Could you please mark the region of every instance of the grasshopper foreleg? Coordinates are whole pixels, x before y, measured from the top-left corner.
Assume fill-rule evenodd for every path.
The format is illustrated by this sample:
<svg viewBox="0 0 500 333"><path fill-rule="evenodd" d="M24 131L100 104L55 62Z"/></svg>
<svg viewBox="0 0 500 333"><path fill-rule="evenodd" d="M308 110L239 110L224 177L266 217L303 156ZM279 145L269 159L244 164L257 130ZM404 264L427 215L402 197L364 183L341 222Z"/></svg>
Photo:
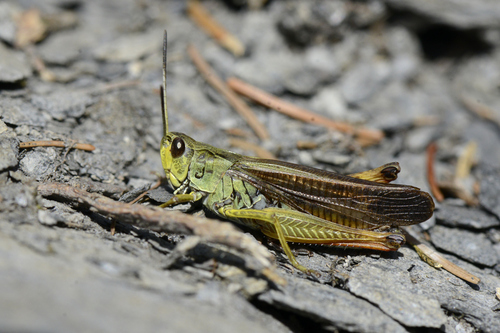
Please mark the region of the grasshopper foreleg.
<svg viewBox="0 0 500 333"><path fill-rule="evenodd" d="M203 198L203 194L199 192L190 192L192 193L184 194L178 194L174 195L171 199L159 206L163 208L173 206L184 203L190 203L195 202Z"/></svg>

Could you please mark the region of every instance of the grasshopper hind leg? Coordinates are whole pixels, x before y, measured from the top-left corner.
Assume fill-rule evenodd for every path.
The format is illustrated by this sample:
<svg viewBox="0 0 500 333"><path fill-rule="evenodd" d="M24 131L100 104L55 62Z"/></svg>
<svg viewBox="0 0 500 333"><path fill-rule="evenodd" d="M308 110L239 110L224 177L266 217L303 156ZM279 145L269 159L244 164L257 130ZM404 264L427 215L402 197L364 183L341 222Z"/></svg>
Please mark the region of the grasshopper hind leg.
<svg viewBox="0 0 500 333"><path fill-rule="evenodd" d="M389 232L357 229L334 223L306 213L275 207L269 207L262 209L236 209L228 206L219 208L218 213L222 216L232 220L260 230L267 236L278 240L293 266L299 270L308 274L319 274L313 270L308 269L298 263L287 242L293 242L307 244L321 244L333 246L352 247L384 251L394 251L404 244L405 238L399 231L393 231Z"/></svg>
<svg viewBox="0 0 500 333"><path fill-rule="evenodd" d="M320 274L316 271L305 267L298 263L289 246L285 236L285 233L282 227L282 220L273 210L265 209L260 210L254 209L241 209L221 208L220 213L230 219L242 222L242 220L253 220L259 225L263 233L272 238L278 239L285 253L294 267L299 270L309 275L318 275Z"/></svg>

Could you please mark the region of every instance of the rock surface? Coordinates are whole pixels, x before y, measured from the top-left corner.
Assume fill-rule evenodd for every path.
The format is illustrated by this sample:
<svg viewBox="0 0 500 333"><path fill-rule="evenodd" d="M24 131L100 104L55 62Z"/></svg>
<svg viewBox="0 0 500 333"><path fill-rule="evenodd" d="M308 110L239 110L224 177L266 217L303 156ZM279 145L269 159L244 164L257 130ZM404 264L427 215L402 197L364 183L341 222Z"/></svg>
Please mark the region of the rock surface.
<svg viewBox="0 0 500 333"><path fill-rule="evenodd" d="M500 191L499 146L500 68L499 7L496 0L462 1L369 0L268 1L265 6L251 11L243 1L202 1L203 5L227 29L244 43L248 52L237 59L198 28L186 15L186 1L136 0L81 1L53 0L24 1L4 0L0 5L0 329L5 331L240 332L497 332L500 326L499 301L495 294L500 285ZM243 230L263 244L276 257L276 272L281 279L273 280L242 265L244 258L237 250L189 236L159 233L133 226L82 206L77 207L58 197L42 198L37 192L37 185L55 181L128 202L149 187L163 171L158 149L163 131L158 88L162 81L161 64L162 30L168 29L168 96L170 129L212 145L249 155L253 153L230 145L231 134L258 144L250 128L201 77L185 51L190 42L224 79L234 75L290 102L330 118L384 131L386 136L380 144L366 148L349 135L302 122L248 102L270 133L271 140L260 144L281 159L344 173L354 173L397 160L402 168L397 182L429 190L426 172L426 148L430 142L437 142L436 177L441 184L456 184L479 204L471 207L450 190L430 221L413 227L450 261L482 279L476 286L424 263L410 246L389 253L322 246L291 245L302 265L322 273L319 277L305 275L292 269L286 256L258 232ZM47 23L47 32L37 44L14 50L18 14L35 6ZM456 179L457 164L463 163L463 148L474 140L478 147L470 174ZM63 140L67 148L47 147L19 149L19 141ZM167 186L149 192L144 204L157 205L172 197ZM75 141L95 145L93 152L69 148ZM184 205L175 209L213 217L199 208ZM441 39L451 31L459 44ZM115 235L109 232L113 222L117 223Z"/></svg>

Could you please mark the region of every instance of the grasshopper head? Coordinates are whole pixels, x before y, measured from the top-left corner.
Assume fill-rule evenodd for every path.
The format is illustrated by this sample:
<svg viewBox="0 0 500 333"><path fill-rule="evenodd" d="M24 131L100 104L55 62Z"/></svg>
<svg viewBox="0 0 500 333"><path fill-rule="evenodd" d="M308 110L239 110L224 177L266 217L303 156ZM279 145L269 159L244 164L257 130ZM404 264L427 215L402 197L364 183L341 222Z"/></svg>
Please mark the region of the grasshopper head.
<svg viewBox="0 0 500 333"><path fill-rule="evenodd" d="M171 184L174 188L178 188L187 179L190 164L193 156L194 151L192 148L192 144L193 140L189 137L181 133L170 132L165 134L162 140L160 151L162 163L165 173Z"/></svg>

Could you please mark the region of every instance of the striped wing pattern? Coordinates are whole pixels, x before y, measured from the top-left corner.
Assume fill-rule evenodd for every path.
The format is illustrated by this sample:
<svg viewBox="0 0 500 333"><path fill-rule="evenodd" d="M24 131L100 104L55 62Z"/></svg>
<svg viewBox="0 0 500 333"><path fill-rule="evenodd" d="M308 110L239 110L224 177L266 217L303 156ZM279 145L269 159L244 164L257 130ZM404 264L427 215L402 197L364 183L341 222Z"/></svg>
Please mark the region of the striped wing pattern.
<svg viewBox="0 0 500 333"><path fill-rule="evenodd" d="M429 219L432 215L434 207L433 201L429 194L411 186L379 183L341 175L332 172L275 160L262 160L244 159L235 163L228 172L232 175L250 183L254 186L269 199L279 204L284 204L298 211L305 212L329 221L358 229L374 230L386 226L394 227L419 223Z"/></svg>

